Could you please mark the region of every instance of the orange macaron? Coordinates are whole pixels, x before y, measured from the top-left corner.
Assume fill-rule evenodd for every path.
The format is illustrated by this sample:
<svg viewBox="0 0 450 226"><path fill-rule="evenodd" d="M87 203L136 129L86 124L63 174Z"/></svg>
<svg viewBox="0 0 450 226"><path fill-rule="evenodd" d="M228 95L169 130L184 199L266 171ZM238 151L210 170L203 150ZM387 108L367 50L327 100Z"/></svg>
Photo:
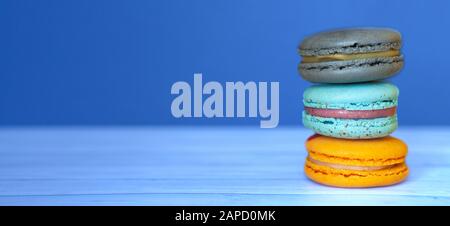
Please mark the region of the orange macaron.
<svg viewBox="0 0 450 226"><path fill-rule="evenodd" d="M342 187L372 187L392 185L403 181L407 176L409 172L408 168L405 163L405 159L407 154L407 145L402 141L396 138L390 136L376 139L364 140L353 140L328 137L316 134L310 137L306 142L306 148L308 152L308 156L306 160L304 169L307 176L312 180L319 183L331 186Z"/></svg>

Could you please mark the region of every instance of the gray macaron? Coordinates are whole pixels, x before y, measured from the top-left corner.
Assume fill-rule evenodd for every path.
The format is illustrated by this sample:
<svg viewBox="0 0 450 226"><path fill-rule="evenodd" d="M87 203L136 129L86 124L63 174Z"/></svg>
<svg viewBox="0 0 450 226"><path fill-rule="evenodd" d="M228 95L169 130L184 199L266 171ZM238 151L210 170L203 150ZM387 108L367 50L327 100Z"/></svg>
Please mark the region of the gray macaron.
<svg viewBox="0 0 450 226"><path fill-rule="evenodd" d="M299 53L303 58L298 67L300 73L304 79L312 82L323 83L350 83L370 81L384 79L393 76L403 68L403 57L400 52L401 44L401 37L400 33L394 30L385 28L354 28L352 29L345 29L322 32L305 38L298 48Z"/></svg>

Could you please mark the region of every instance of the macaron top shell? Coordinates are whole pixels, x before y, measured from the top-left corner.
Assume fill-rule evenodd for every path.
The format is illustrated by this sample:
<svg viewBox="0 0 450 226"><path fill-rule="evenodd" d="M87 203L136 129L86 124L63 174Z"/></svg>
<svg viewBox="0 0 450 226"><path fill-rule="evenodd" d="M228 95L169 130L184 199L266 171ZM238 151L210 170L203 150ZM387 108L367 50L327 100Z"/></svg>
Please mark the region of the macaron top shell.
<svg viewBox="0 0 450 226"><path fill-rule="evenodd" d="M316 134L310 137L306 142L306 149L308 150L310 157L316 160L331 163L358 166L384 166L396 164L404 162L407 152L407 145L402 141L396 138L389 136L377 139L363 140L354 140L333 138Z"/></svg>
<svg viewBox="0 0 450 226"><path fill-rule="evenodd" d="M401 48L401 37L400 33L394 30L386 28L347 28L349 29L344 29L321 32L305 38L301 43L299 47L299 53L303 56L326 55L342 53L340 54L347 54L367 52L373 52L384 51L393 49L397 50Z"/></svg>
<svg viewBox="0 0 450 226"><path fill-rule="evenodd" d="M345 84L324 84L311 86L304 91L303 98L303 102L306 107L330 109L363 110L371 110L391 108L397 106L397 103L399 92L398 88L393 84L385 82L371 82L367 83Z"/></svg>

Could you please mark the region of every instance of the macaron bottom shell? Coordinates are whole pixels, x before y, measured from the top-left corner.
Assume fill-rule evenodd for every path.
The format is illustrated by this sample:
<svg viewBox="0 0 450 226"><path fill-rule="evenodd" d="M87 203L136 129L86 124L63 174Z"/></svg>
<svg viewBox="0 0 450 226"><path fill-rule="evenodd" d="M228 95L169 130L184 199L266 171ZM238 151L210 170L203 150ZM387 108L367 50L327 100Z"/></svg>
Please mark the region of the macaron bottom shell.
<svg viewBox="0 0 450 226"><path fill-rule="evenodd" d="M303 123L306 127L311 129L315 132L322 135L339 138L350 139L370 139L388 136L390 134L396 130L398 126L397 119L397 115L387 117L368 119L349 119L327 118L315 116L310 115L303 111Z"/></svg>
<svg viewBox="0 0 450 226"><path fill-rule="evenodd" d="M298 71L305 80L315 83L354 83L372 81L385 79L396 75L403 67L403 56L398 57L365 59L359 60L339 61L316 63L300 63L298 67Z"/></svg>
<svg viewBox="0 0 450 226"><path fill-rule="evenodd" d="M370 171L349 170L343 169L337 169L315 164L307 159L305 163L304 170L307 177L316 182L322 184L335 187L354 188L359 188L376 187L392 185L399 183L406 179L409 173L409 169L405 163L398 164L390 168L378 170Z"/></svg>

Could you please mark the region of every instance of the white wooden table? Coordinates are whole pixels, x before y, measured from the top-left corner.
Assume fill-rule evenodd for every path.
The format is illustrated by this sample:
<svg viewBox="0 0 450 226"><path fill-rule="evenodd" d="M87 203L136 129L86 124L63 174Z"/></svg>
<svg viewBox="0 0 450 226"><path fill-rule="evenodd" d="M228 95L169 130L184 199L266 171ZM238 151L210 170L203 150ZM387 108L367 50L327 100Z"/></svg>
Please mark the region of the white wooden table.
<svg viewBox="0 0 450 226"><path fill-rule="evenodd" d="M322 186L307 179L302 172L305 155L304 142L311 132L300 127L293 128L261 129L253 127L74 127L35 128L0 128L0 205L450 205L450 127L403 127L393 134L408 143L410 150L407 161L411 171L410 177L403 183L395 186L366 189L345 189Z"/></svg>

